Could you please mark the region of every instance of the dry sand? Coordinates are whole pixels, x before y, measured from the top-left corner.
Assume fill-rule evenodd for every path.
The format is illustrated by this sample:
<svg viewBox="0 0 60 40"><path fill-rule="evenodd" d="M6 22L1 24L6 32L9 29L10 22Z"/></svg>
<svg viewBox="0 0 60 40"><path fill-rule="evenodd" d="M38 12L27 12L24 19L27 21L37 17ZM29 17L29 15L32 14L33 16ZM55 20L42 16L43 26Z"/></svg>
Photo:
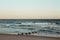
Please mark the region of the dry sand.
<svg viewBox="0 0 60 40"><path fill-rule="evenodd" d="M37 36L25 35L12 35L0 34L0 40L60 40L60 38L58 37L48 37L44 36L46 37L42 36Z"/></svg>

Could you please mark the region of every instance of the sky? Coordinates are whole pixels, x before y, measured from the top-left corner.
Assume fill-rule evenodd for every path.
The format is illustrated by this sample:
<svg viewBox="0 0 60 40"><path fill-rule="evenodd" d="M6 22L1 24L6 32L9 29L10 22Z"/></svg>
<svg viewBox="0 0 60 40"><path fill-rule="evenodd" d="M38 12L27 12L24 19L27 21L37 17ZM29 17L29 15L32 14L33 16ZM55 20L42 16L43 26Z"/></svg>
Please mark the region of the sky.
<svg viewBox="0 0 60 40"><path fill-rule="evenodd" d="M60 0L0 0L0 19L60 19Z"/></svg>

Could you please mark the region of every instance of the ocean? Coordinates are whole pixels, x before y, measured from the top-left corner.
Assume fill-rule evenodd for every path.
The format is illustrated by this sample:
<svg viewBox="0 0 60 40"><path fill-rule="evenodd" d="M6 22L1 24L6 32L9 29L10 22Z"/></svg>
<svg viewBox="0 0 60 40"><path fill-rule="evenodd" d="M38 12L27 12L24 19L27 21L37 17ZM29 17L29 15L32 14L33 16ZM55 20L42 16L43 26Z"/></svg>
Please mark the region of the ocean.
<svg viewBox="0 0 60 40"><path fill-rule="evenodd" d="M44 36L59 36L60 38L60 19L0 19L0 33L7 34L16 34L20 33L18 34L25 33L31 33L31 35Z"/></svg>

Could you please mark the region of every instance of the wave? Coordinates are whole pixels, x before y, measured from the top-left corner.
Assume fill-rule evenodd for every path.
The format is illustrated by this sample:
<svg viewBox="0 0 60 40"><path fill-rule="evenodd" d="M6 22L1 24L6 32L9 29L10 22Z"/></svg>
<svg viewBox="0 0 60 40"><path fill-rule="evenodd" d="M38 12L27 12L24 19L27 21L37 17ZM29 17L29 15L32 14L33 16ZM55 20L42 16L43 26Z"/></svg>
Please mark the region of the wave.
<svg viewBox="0 0 60 40"><path fill-rule="evenodd" d="M16 23L12 24L8 24L0 23L0 33L24 33L33 32L42 33L55 34L60 34L60 25L53 24L47 23L35 23L29 22L31 23L27 22L22 22L24 23L18 23L14 24Z"/></svg>

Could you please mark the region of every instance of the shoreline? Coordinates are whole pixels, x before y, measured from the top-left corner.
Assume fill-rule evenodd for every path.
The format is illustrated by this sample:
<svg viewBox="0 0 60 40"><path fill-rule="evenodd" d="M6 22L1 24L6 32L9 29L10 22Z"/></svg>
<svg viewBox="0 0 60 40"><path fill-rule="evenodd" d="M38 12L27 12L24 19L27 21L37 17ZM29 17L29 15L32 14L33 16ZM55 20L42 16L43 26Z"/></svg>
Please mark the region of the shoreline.
<svg viewBox="0 0 60 40"><path fill-rule="evenodd" d="M31 35L22 35L18 34L20 35L16 34L6 34L0 33L0 35L5 36L23 36L34 37L42 37L53 38L60 38L60 37L56 37L48 36L43 36Z"/></svg>
<svg viewBox="0 0 60 40"><path fill-rule="evenodd" d="M55 37L60 38L60 35L53 35L49 34L51 35L47 34L41 34L43 33L39 34L41 33L37 34L39 33L33 33L27 34L29 33L22 33L24 34L20 33L22 34L14 33L0 33L0 35L7 35L18 36L36 36L40 37L39 36L47 37L51 37L55 38L53 37L57 38Z"/></svg>
<svg viewBox="0 0 60 40"><path fill-rule="evenodd" d="M0 34L0 40L60 40L60 37L50 37L44 36L40 36L28 35L16 35L4 34Z"/></svg>

